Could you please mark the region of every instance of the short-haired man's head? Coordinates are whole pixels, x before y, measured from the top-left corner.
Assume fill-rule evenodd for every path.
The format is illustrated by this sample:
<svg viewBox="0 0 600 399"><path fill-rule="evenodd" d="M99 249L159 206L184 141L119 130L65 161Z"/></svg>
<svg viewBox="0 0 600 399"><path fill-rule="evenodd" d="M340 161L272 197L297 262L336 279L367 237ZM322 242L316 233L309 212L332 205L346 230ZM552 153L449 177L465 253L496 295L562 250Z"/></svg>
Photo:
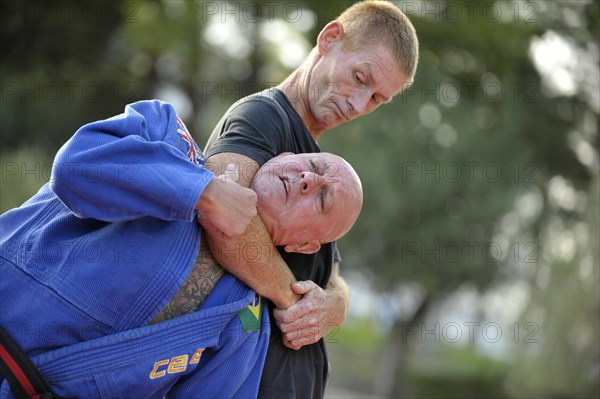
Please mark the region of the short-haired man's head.
<svg viewBox="0 0 600 399"><path fill-rule="evenodd" d="M403 72L407 77L407 82L413 81L418 61L418 40L415 29L410 21L402 11L390 2L378 0L366 0L357 3L345 10L337 19L344 26L344 50L358 50L365 47L372 47L383 43L394 54Z"/></svg>

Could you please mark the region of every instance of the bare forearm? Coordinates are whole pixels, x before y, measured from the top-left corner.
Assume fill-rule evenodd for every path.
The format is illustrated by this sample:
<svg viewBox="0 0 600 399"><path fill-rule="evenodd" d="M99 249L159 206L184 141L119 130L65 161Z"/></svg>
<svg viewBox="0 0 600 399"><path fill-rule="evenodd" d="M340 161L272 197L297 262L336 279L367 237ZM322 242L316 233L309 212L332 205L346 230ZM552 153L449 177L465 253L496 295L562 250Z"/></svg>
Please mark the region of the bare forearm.
<svg viewBox="0 0 600 399"><path fill-rule="evenodd" d="M278 308L287 308L297 301L298 297L291 289L291 284L297 281L271 242L267 232L259 217L256 217L243 235L233 239L225 237L217 231L207 232L207 237L210 248L218 262L226 269L256 291L260 295L272 300ZM265 234L268 244L264 242Z"/></svg>
<svg viewBox="0 0 600 399"><path fill-rule="evenodd" d="M339 275L339 263L335 262L337 263L333 263L333 268L331 277L329 282L326 288L329 298L334 301L339 301L343 306L343 313L339 313L339 319L337 325L342 324L346 318L350 303L350 291L348 286L344 279Z"/></svg>

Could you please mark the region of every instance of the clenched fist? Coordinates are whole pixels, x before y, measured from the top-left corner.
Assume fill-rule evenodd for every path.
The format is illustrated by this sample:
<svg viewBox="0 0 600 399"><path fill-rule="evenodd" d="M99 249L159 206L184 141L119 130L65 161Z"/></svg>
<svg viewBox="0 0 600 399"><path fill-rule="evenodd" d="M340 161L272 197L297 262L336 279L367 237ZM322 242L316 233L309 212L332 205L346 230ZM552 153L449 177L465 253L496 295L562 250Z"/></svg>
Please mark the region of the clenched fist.
<svg viewBox="0 0 600 399"><path fill-rule="evenodd" d="M251 189L242 187L236 183L239 172L234 164L229 164L224 174L214 178L207 186L199 198L196 208L199 212L198 217L199 222L206 227L206 224L210 224L222 232L227 236L232 237L243 234L253 218L257 215L257 197L255 192Z"/></svg>

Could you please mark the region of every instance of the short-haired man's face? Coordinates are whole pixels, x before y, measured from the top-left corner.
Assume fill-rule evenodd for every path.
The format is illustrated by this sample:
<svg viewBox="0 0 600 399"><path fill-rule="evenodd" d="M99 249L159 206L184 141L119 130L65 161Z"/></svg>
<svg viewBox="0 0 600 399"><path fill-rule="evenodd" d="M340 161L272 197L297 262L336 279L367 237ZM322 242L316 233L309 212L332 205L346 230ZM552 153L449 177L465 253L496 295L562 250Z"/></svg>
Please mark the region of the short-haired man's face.
<svg viewBox="0 0 600 399"><path fill-rule="evenodd" d="M326 153L296 154L284 153L264 164L256 175L251 186L258 195L258 211L275 245L285 245L287 251L302 252L297 250L290 250L287 246L291 244L300 245L311 242L322 243L333 241L348 231L358 216L362 203L362 189L357 175L347 162L334 154Z"/></svg>
<svg viewBox="0 0 600 399"><path fill-rule="evenodd" d="M378 46L344 51L342 41L336 40L329 44L319 45L319 50L322 56L311 72L311 80L308 89L310 110L316 125L323 130L327 130L371 112L380 105L391 100L393 96L400 92L407 80L406 75L400 72L400 68L392 52L382 45Z"/></svg>

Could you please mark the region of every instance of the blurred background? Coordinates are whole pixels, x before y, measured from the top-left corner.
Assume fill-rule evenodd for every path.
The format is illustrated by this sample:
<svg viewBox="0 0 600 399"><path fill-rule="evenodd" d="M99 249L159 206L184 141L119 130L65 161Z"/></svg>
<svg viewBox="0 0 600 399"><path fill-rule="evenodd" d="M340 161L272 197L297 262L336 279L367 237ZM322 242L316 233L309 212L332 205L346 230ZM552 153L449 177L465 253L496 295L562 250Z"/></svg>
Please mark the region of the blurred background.
<svg viewBox="0 0 600 399"><path fill-rule="evenodd" d="M328 397L588 398L600 396L599 154L598 117L600 111L599 32L600 13L598 1L472 1L409 1L394 2L411 18L420 39L420 62L413 86L374 113L324 134L321 149L342 155L354 165L363 180L365 195L363 213L352 231L338 243L343 257L342 274L352 287L352 303L347 322L326 336L332 369ZM313 46L321 28L354 2L348 1L86 1L1 1L0 212L20 205L49 179L54 153L83 124L121 113L126 103L155 97L173 103L201 147L225 110L238 98L277 84L298 66Z"/></svg>

